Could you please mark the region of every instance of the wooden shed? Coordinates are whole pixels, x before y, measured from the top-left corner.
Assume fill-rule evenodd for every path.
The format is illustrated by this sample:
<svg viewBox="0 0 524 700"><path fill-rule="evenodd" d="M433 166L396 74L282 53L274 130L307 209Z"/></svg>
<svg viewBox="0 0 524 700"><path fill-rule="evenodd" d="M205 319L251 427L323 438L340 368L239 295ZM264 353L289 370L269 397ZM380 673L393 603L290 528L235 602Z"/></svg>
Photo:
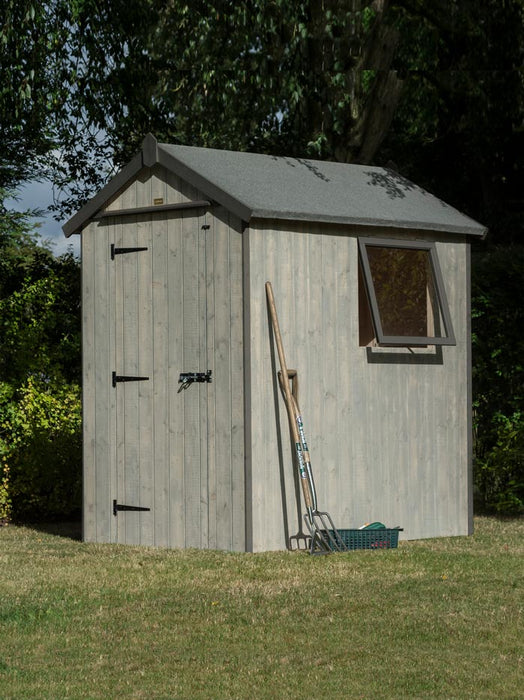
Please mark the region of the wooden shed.
<svg viewBox="0 0 524 700"><path fill-rule="evenodd" d="M470 241L486 232L480 225L392 171L381 168L162 144L149 134L137 156L64 226L65 235L82 235L84 495L84 538L89 541L248 551L284 549L301 528L303 508L295 478L286 413L276 378L277 365L268 316L264 282L272 281L289 366L299 370L300 400L315 474L319 506L329 511L339 528L352 528L374 520L402 526L407 539L465 534L472 531L470 290L469 281Z"/></svg>

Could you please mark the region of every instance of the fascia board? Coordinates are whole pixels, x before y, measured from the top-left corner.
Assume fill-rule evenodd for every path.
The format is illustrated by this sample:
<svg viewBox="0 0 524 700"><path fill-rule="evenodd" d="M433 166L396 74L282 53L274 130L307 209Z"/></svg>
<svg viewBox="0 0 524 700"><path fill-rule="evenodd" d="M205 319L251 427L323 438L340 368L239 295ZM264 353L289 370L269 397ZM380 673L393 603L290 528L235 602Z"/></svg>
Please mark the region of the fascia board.
<svg viewBox="0 0 524 700"><path fill-rule="evenodd" d="M389 220L370 218L336 216L326 215L328 216L317 215L313 217L302 212L284 212L267 209L252 209L251 218L256 219L293 220L308 221L318 223L323 223L365 227L370 228L379 228L404 229L412 231L418 230L439 233L446 233L466 235L482 238L486 236L488 229L479 225L472 219L470 225L440 225L433 222Z"/></svg>
<svg viewBox="0 0 524 700"><path fill-rule="evenodd" d="M66 237L70 237L73 234L80 233L82 229L109 200L122 188L131 180L133 179L144 166L143 161L143 154L141 150L136 156L91 199L70 219L63 225L62 229Z"/></svg>

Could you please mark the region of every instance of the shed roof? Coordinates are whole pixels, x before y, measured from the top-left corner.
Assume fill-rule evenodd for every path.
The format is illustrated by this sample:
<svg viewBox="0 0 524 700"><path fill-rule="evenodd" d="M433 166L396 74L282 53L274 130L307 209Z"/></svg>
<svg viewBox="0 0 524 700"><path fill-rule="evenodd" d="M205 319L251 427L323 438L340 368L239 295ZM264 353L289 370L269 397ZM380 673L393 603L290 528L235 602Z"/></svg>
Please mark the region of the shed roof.
<svg viewBox="0 0 524 700"><path fill-rule="evenodd" d="M486 233L486 228L390 169L371 166L274 156L158 143L151 134L143 142L141 152L91 200L62 227L66 236L79 232L98 211L144 167L160 164L200 190L205 196L229 209L246 222L255 219L303 220L330 223L428 230L482 236Z"/></svg>

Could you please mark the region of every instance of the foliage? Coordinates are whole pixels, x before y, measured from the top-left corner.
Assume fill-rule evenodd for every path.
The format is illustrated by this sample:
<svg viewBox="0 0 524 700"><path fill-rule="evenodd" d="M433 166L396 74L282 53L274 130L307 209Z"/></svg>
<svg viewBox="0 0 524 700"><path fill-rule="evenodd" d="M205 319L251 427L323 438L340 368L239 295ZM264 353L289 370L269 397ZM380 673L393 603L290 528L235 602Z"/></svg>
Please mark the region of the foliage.
<svg viewBox="0 0 524 700"><path fill-rule="evenodd" d="M41 213L36 210L29 210L20 212L9 209L5 206L5 201L10 198L16 198L16 193L12 190L0 188L0 299L4 297L17 287L30 270L36 266L45 267L46 263L52 256L47 247L39 242L39 238L31 219Z"/></svg>
<svg viewBox="0 0 524 700"><path fill-rule="evenodd" d="M12 516L12 501L10 491L10 470L6 458L2 458L0 465L0 525L1 525L10 521Z"/></svg>
<svg viewBox="0 0 524 700"><path fill-rule="evenodd" d="M4 180L10 174L19 179L41 173L41 168L27 165L39 162L60 191L62 213L71 211L103 184L113 166L127 162L148 130L161 139L195 145L368 162L382 141L396 106L402 82L389 70L399 36L387 20L389 1L371 4L363 0L325 0L322 4L305 0L278 0L249 2L191 3L156 0L47 0L43 4L28 0L7 0L6 16L0 32L0 67L3 84L0 119L5 128L3 136L9 155Z"/></svg>
<svg viewBox="0 0 524 700"><path fill-rule="evenodd" d="M524 320L524 306L522 294L522 280L524 276L524 246L508 248L496 248L474 256L472 270L472 303L473 383L475 442L475 483L479 507L502 512L524 512L524 414L522 410L524 398L524 341L522 335Z"/></svg>
<svg viewBox="0 0 524 700"><path fill-rule="evenodd" d="M387 1L376 5L372 11L368 3L357 0L327 0L322 4L296 0L275 0L271 2L238 3L226 2L210 8L208 3L153 3L157 14L148 33L142 37L149 58L148 95L154 109L146 108L143 100L133 104L124 96L129 112L115 122L115 136L124 137L129 131L126 123L135 127L145 118L140 133L151 130L183 143L304 156L309 155L340 160L366 160L373 155L395 106L399 87L395 76L388 72L397 37L386 25ZM381 112L385 120L374 131L380 133L378 140L369 127ZM382 111L374 109L380 98ZM107 94L111 105L115 98Z"/></svg>
<svg viewBox="0 0 524 700"><path fill-rule="evenodd" d="M16 287L0 301L0 379L18 385L29 376L37 376L51 380L61 378L66 381L79 383L80 377L80 278L78 261L71 253L54 258L44 250L37 248L29 259L23 259L21 270L11 267L11 285ZM19 280L21 273L26 275Z"/></svg>
<svg viewBox="0 0 524 700"><path fill-rule="evenodd" d="M358 0L255 0L251 2L192 2L156 0L6 0L0 31L0 142L4 156L0 169L0 187L45 174L55 184L60 214L70 213L102 186L114 168L130 160L147 131L169 142L357 162L395 163L402 172L490 226L500 240L518 241L522 232L521 159L524 111L524 28L522 0L488 1Z"/></svg>
<svg viewBox="0 0 524 700"><path fill-rule="evenodd" d="M504 514L524 514L524 416L519 412L509 417L498 415L493 416L493 425L496 432L496 443L486 453L483 459L479 457L477 463L476 484L481 497L484 510L489 510Z"/></svg>
<svg viewBox="0 0 524 700"><path fill-rule="evenodd" d="M65 52L64 41L67 31L60 8L65 3L60 0L48 0L42 3L31 0L4 0L0 20L0 123L2 127L2 161L0 165L0 187L13 186L26 179L42 173L43 167L42 159L53 148L53 135L52 131L53 113L52 106L61 89L60 83L63 76L60 66Z"/></svg>
<svg viewBox="0 0 524 700"><path fill-rule="evenodd" d="M395 24L398 28L400 39L394 64L404 79L403 95L381 154L392 159L403 174L435 192L443 199L489 226L491 239L499 243L519 243L524 235L524 201L522 196L523 162L519 156L524 146L524 5L521 0L493 0L457 2L453 0L439 0L429 3L422 0L400 0L394 7Z"/></svg>
<svg viewBox="0 0 524 700"><path fill-rule="evenodd" d="M6 211L0 218L0 520L31 518L67 517L79 511L81 467L80 398L78 384L80 380L80 274L78 261L70 254L55 258L32 229L27 213L15 215Z"/></svg>
<svg viewBox="0 0 524 700"><path fill-rule="evenodd" d="M79 387L75 385L54 385L45 380L29 377L22 387L16 391L6 383L0 385L0 454L1 464L0 481L5 489L0 491L0 514L5 518L12 514L15 519L29 521L77 516L81 505L81 474L78 468L81 458L81 408Z"/></svg>

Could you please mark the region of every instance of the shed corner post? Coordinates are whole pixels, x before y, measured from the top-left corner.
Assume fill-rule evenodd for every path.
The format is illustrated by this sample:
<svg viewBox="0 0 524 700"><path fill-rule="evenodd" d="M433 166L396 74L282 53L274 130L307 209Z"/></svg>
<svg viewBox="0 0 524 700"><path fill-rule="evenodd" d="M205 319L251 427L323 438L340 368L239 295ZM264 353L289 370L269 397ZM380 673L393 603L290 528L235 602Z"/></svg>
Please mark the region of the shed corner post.
<svg viewBox="0 0 524 700"><path fill-rule="evenodd" d="M474 458L473 419L472 357L472 342L471 301L471 244L466 239L466 310L467 325L466 336L467 340L466 347L467 359L466 361L467 367L467 439L468 443L467 448L467 495L468 507L467 534L472 535L474 531L474 470L473 466Z"/></svg>
<svg viewBox="0 0 524 700"><path fill-rule="evenodd" d="M252 404L251 397L252 393L251 354L251 297L250 256L250 226L246 223L242 235L243 298L243 341L244 363L244 441L245 497L245 552L253 552L253 509L252 478Z"/></svg>

